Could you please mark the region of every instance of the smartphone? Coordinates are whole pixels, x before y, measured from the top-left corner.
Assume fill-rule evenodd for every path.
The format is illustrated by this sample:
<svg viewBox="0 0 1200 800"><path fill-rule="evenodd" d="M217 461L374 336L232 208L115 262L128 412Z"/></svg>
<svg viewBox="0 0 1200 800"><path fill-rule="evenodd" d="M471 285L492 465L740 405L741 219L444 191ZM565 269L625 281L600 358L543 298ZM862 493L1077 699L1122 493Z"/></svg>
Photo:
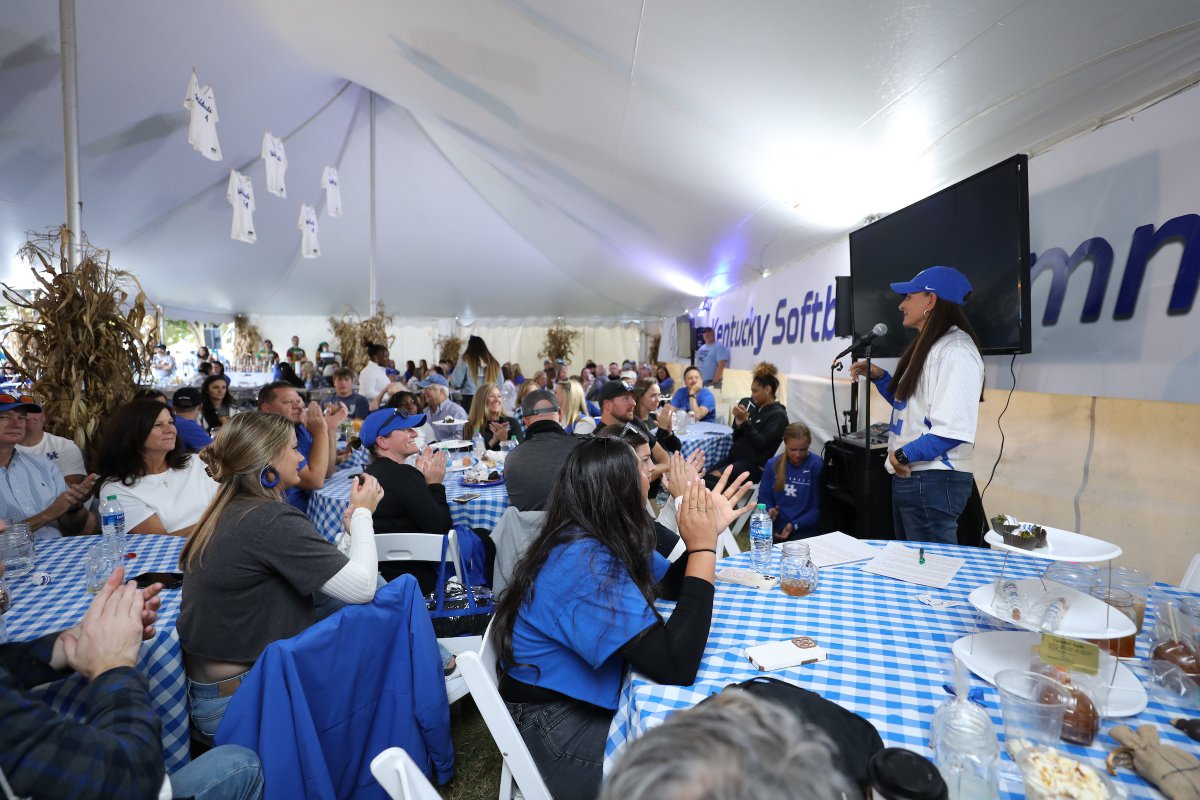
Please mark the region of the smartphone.
<svg viewBox="0 0 1200 800"><path fill-rule="evenodd" d="M178 572L147 572L139 575L134 578L136 585L140 588L144 589L155 583L162 583L165 589L177 589L182 586L183 578L183 574Z"/></svg>
<svg viewBox="0 0 1200 800"><path fill-rule="evenodd" d="M453 502L464 504L481 496L479 493L471 493L469 492L453 498L451 498Z"/></svg>

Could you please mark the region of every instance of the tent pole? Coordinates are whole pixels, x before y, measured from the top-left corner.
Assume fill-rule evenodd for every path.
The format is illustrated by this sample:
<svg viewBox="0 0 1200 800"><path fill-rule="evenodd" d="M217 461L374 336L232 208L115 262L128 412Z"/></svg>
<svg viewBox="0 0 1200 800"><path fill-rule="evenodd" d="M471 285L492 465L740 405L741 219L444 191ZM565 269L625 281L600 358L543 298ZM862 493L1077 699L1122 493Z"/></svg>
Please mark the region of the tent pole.
<svg viewBox="0 0 1200 800"><path fill-rule="evenodd" d="M378 312L378 305L376 275L377 236L376 195L376 96L372 90L369 96L370 122L370 176L369 180L370 192L370 251L369 274L369 306L370 316L374 317Z"/></svg>
<svg viewBox="0 0 1200 800"><path fill-rule="evenodd" d="M82 204L79 173L78 91L75 0L59 0L63 116L66 218L68 236L67 249L70 270L79 264L82 246L81 227Z"/></svg>

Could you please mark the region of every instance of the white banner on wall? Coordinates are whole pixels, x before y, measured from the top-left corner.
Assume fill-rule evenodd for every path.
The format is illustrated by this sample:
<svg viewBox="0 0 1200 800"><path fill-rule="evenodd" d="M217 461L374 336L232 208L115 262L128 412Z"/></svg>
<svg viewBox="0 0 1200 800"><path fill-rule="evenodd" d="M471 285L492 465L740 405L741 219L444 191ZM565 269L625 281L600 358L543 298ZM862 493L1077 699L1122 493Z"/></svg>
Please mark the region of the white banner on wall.
<svg viewBox="0 0 1200 800"><path fill-rule="evenodd" d="M1200 91L1199 87L1031 159L1029 169L1032 267L1032 354L1017 356L1017 387L1027 391L1196 403L1200 393L1200 313L1194 309L1200 275L1200 134ZM731 369L749 369L766 359L792 375L828 376L831 358L849 342L834 338L834 276L850 274L848 240L844 240L764 279L734 289L714 300L707 320L731 352ZM1008 356L988 358L989 386L1009 387Z"/></svg>

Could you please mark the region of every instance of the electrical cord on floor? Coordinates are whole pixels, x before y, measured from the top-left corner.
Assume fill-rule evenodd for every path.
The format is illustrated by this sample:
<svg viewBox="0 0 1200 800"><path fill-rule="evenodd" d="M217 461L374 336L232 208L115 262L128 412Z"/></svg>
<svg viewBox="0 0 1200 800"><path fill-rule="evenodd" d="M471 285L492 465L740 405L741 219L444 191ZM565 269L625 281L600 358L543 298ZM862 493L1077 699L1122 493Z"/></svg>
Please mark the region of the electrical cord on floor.
<svg viewBox="0 0 1200 800"><path fill-rule="evenodd" d="M981 506L986 495L986 492L992 481L999 463L1003 455L1005 442L1005 435L1001 423L1004 415L1008 409L1015 386L1016 382L1015 371L1015 361L1017 354L1014 353L1010 362L1010 374L1012 378L1012 385L1009 390L1005 405L997 419L997 426L1000 432L1001 439L999 451L992 468L990 476L981 493L980 498Z"/></svg>

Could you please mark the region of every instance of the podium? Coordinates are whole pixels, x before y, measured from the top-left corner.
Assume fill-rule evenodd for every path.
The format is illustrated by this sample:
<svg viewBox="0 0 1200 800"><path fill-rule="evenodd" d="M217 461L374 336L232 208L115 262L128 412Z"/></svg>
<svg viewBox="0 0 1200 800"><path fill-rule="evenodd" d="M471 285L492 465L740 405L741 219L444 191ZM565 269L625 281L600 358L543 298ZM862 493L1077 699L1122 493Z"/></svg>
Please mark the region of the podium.
<svg viewBox="0 0 1200 800"><path fill-rule="evenodd" d="M821 506L820 527L823 532L839 530L860 539L894 539L891 498L891 476L884 467L887 459L887 445L873 447L868 450L859 445L833 440L826 443L823 454L824 465L821 482ZM864 458L869 458L869 491L863 491Z"/></svg>

